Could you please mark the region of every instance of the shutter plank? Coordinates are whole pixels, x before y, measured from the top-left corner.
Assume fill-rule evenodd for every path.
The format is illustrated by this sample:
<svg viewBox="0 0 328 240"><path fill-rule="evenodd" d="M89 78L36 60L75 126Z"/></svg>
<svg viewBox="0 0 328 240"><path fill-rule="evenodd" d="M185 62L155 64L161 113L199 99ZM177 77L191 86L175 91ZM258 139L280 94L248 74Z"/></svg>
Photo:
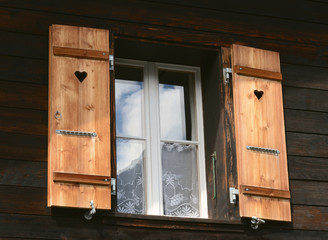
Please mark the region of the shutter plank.
<svg viewBox="0 0 328 240"><path fill-rule="evenodd" d="M90 175L99 176L110 176L110 148L109 67L109 62L94 57L95 53L101 52L109 53L109 32L105 30L67 26L53 25L50 30L49 95L49 129L48 152L48 205L83 208L90 208L89 201L94 200L97 209L110 209L111 204L110 197L110 184L100 185L96 183L92 185L73 183L66 183L71 181L56 181L54 177L56 172L67 173L71 180L74 174L82 176ZM97 137L71 136L56 134L56 130L63 130L89 132L96 132ZM81 82L74 73L78 72L86 72L86 78ZM60 112L60 118L56 120L55 115L56 111ZM56 55L53 53L58 49L65 50ZM65 51L68 49L74 49L74 51Z"/></svg>
<svg viewBox="0 0 328 240"><path fill-rule="evenodd" d="M238 175L238 182L240 193L239 199L240 217L250 217L254 216L265 219L287 221L291 221L288 175L283 111L282 90L281 81L272 81L279 80L281 75L280 71L279 54L275 52L268 51L235 45L233 45L232 50L233 74L233 91L235 116L236 136L237 157ZM263 151L254 151L246 148L252 146L260 148L278 149L279 153L274 154ZM251 186L254 191L245 192L243 186ZM246 67L245 72L238 70L240 66ZM273 191L268 191L268 189L276 189Z"/></svg>

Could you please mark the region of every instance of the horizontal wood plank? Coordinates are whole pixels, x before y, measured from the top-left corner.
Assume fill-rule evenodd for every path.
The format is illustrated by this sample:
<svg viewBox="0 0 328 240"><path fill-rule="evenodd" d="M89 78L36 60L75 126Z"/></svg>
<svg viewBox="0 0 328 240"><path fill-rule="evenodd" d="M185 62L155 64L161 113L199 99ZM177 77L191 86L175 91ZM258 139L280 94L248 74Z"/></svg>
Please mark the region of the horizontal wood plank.
<svg viewBox="0 0 328 240"><path fill-rule="evenodd" d="M55 182L79 183L84 184L101 185L105 185L109 186L110 184L110 176L89 175L83 174L63 173L64 172L54 172L53 175L53 181Z"/></svg>
<svg viewBox="0 0 328 240"><path fill-rule="evenodd" d="M24 82L42 84L47 84L48 80L48 62L44 60L17 57L7 56L0 56L0 80L14 82ZM8 43L7 48L12 48Z"/></svg>
<svg viewBox="0 0 328 240"><path fill-rule="evenodd" d="M48 143L47 136L30 135L14 133L0 132L0 158L3 159L31 160L34 161L47 161L47 149Z"/></svg>
<svg viewBox="0 0 328 240"><path fill-rule="evenodd" d="M248 195L259 196L274 198L290 199L290 192L285 190L275 189L266 188L253 186L241 185L240 186L240 194Z"/></svg>
<svg viewBox="0 0 328 240"><path fill-rule="evenodd" d="M276 72L268 71L260 69L250 68L251 67L239 66L237 65L232 68L234 68L234 72L240 75L248 76L253 77L268 79L273 80L282 80L282 76L280 72Z"/></svg>
<svg viewBox="0 0 328 240"><path fill-rule="evenodd" d="M291 180L290 183L291 192L292 196L292 204L310 205L315 206L327 206L328 208L328 199L327 195L328 191L328 182L310 181L295 180Z"/></svg>
<svg viewBox="0 0 328 240"><path fill-rule="evenodd" d="M299 205L294 205L292 209L293 227L294 229L315 230L321 230L328 231L328 207L305 206Z"/></svg>
<svg viewBox="0 0 328 240"><path fill-rule="evenodd" d="M48 115L46 111L27 109L0 107L0 131L17 133L26 134L43 135L47 135L48 126Z"/></svg>
<svg viewBox="0 0 328 240"><path fill-rule="evenodd" d="M213 0L203 0L201 3L197 0L149 0L155 2L159 2L169 4L177 4L182 5L188 7L193 7L211 9L221 11L226 11L246 14L253 15L258 15L260 12L262 17L263 16L275 18L282 18L297 21L301 21L321 23L328 23L328 18L325 13L328 11L328 7L325 0L309 1L304 2L301 7L297 6L291 2L284 2L284 8L282 8L280 3L275 1L269 2L265 5L259 4L258 5L259 1L246 2L244 1L238 1L238 9L235 2L226 2L225 4L221 4L217 1ZM295 9L295 11L290 11L291 8Z"/></svg>
<svg viewBox="0 0 328 240"><path fill-rule="evenodd" d="M322 46L268 39L261 38L260 42L256 37L252 37L237 35L228 35L223 32L219 32L213 33L201 31L195 31L157 26L155 27L142 23L124 22L124 23L112 20L105 19L101 19L101 23L95 18L80 17L64 14L48 13L45 15L38 11L34 12L26 10L17 10L13 9L7 10L3 9L2 14L3 20L0 22L0 29L11 31L14 29L19 32L24 33L41 35L42 38L47 37L48 33L48 27L60 18L64 24L94 27L99 27L99 23L109 29L117 36L126 36L146 39L155 40L168 43L177 42L175 43L209 46L215 47L220 45L227 46L237 42L243 44L270 50L281 52L281 61L284 62L323 66L327 66L328 60L328 49ZM48 56L48 51L45 49L41 56ZM47 46L48 42L46 42L41 46ZM6 23L3 27L1 23ZM318 52L321 55L318 57Z"/></svg>
<svg viewBox="0 0 328 240"><path fill-rule="evenodd" d="M46 85L23 83L0 81L0 106L7 107L26 108L40 110L48 110L48 90Z"/></svg>
<svg viewBox="0 0 328 240"><path fill-rule="evenodd" d="M298 88L290 87L285 86L284 88L283 86L283 92L284 108L303 110L314 111L328 112L328 101L323 101L323 99L328 99L328 91L302 88Z"/></svg>
<svg viewBox="0 0 328 240"><path fill-rule="evenodd" d="M281 229L281 227L271 228L266 228L266 224L261 226L260 231L248 231L244 233L228 233L205 231L190 231L175 229L163 231L163 229L149 228L145 232L145 228L140 227L130 224L128 227L114 224L107 224L103 227L101 221L97 216L91 221L84 221L83 214L79 214L67 216L36 216L17 214L8 214L0 213L0 237L20 238L57 239L69 238L80 239L95 239L93 240L104 239L104 235L113 240L126 239L133 239L137 237L141 239L160 239L164 240L175 239L188 239L192 240L203 239L218 239L255 240L265 239L276 240L303 239L303 240L322 239L328 238L328 232L319 230L315 231L304 230ZM299 221L294 226L294 228L306 228L308 222L312 219L300 219L303 223ZM318 228L322 228L324 223L319 223ZM302 217L299 213L297 217Z"/></svg>
<svg viewBox="0 0 328 240"><path fill-rule="evenodd" d="M288 155L300 156L309 157L319 157L326 158L328 155L328 136L322 135L309 134L295 133L288 132L286 133L287 143L287 151Z"/></svg>
<svg viewBox="0 0 328 240"><path fill-rule="evenodd" d="M290 179L309 180L328 181L328 158L314 158L304 157L288 156L289 177Z"/></svg>
<svg viewBox="0 0 328 240"><path fill-rule="evenodd" d="M328 113L322 112L317 112L305 111L299 110L285 109L284 114L285 112L285 127L286 131L297 132L307 133L322 134L328 134Z"/></svg>
<svg viewBox="0 0 328 240"><path fill-rule="evenodd" d="M0 196L1 194L0 203L0 213L11 213L22 214L45 215L50 215L50 210L46 204L47 196L47 192L46 188L25 187L9 186L0 186Z"/></svg>
<svg viewBox="0 0 328 240"><path fill-rule="evenodd" d="M243 226L240 221L226 221L203 219L190 218L188 219L180 218L165 216L141 216L135 215L125 216L121 214L104 216L103 221L104 224L123 226L130 226L146 228L157 228L171 230L191 230L211 232L243 232Z"/></svg>
<svg viewBox="0 0 328 240"><path fill-rule="evenodd" d="M73 48L63 47L54 46L53 49L53 53L55 56L59 56L72 57L89 59L98 60L103 60L108 61L109 59L109 52L103 51L92 50L84 49Z"/></svg>
<svg viewBox="0 0 328 240"><path fill-rule="evenodd" d="M0 41L0 55L13 56L18 57L31 58L28 60L32 61L32 59L41 59L45 60L48 59L48 38L45 36L37 35L6 31L0 31L1 36ZM14 45L16 47L10 47Z"/></svg>
<svg viewBox="0 0 328 240"><path fill-rule="evenodd" d="M267 18L257 15L246 15L228 12L223 11L219 12L208 9L190 8L177 5L172 5L153 3L144 1L122 0L118 2L111 2L110 5L106 2L91 3L85 0L77 2L69 2L61 0L55 4L44 3L37 1L32 1L28 6L28 8L35 11L46 10L50 7L52 11L64 14L81 15L91 17L110 19L120 21L152 24L152 25L181 28L214 32L223 32L248 36L255 36L263 38L279 39L297 42L305 42L309 43L316 42L327 44L327 37L323 26L312 23L308 23L304 22L301 24L283 19L277 19ZM10 4L8 2L2 6L12 6L16 3ZM127 11L126 6L128 6L134 11ZM107 12L109 6L113 11ZM149 9L146 14L143 9ZM180 17L182 12L184 13L183 18Z"/></svg>
<svg viewBox="0 0 328 240"><path fill-rule="evenodd" d="M3 185L24 186L31 187L47 187L47 163L45 162L28 161L20 160L0 160L0 184Z"/></svg>
<svg viewBox="0 0 328 240"><path fill-rule="evenodd" d="M315 89L328 90L328 68L325 66L328 66L328 62L322 67L306 66L302 65L284 64L281 65L281 69L283 78L283 85L286 86L299 87Z"/></svg>

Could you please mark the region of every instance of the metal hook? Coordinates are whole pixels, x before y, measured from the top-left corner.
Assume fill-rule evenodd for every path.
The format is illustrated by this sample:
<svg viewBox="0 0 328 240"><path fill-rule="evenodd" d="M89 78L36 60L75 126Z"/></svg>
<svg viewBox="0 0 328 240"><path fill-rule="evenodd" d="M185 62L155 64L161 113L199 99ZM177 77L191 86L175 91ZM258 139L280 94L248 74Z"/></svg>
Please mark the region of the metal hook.
<svg viewBox="0 0 328 240"><path fill-rule="evenodd" d="M265 222L265 220L258 218L254 216L253 216L251 220L251 228L255 230L258 229L258 228L260 224L264 224Z"/></svg>
<svg viewBox="0 0 328 240"><path fill-rule="evenodd" d="M95 208L93 200L90 200L90 202L91 210L86 212L85 213L84 215L85 219L90 220L94 217L93 216L96 212L96 208Z"/></svg>
<svg viewBox="0 0 328 240"><path fill-rule="evenodd" d="M54 115L55 119L59 120L62 119L62 114L58 111L56 111Z"/></svg>

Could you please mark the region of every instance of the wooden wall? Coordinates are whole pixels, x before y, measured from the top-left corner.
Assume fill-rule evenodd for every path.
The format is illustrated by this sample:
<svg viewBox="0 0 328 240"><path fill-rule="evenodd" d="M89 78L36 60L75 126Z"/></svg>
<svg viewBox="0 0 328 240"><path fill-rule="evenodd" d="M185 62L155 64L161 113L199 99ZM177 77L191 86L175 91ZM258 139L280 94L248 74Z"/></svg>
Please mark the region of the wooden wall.
<svg viewBox="0 0 328 240"><path fill-rule="evenodd" d="M10 0L1 0L0 5L0 239L7 239L197 239L328 239L328 38L328 2L321 0L305 1L297 1L297 4L259 1L232 1L220 2L212 0L146 0L94 1L86 0L72 1L64 0L50 1L32 0L28 1ZM205 224L202 229L180 229L168 222L166 228L162 230L163 220L149 229L141 220L136 219L129 224L124 224L124 220L105 220L99 216L89 222L85 221L80 212L63 211L58 213L46 207L47 166L48 50L48 27L53 24L66 24L111 29L117 37L210 48L238 43L280 52L281 56L287 144L290 183L292 198L292 224L274 224L262 227L257 231L250 230L248 226L236 229L224 230L220 224L208 226Z"/></svg>

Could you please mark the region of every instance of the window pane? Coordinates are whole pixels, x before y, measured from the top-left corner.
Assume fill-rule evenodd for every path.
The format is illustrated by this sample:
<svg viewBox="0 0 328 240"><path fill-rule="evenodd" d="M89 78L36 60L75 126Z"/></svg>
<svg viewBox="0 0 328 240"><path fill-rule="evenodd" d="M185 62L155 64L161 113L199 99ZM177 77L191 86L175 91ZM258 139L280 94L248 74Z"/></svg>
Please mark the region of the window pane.
<svg viewBox="0 0 328 240"><path fill-rule="evenodd" d="M188 140L192 140L192 126L193 120L192 118L194 93L193 89L194 83L193 78L193 74L162 70L159 70L159 88L160 110L161 139Z"/></svg>
<svg viewBox="0 0 328 240"><path fill-rule="evenodd" d="M144 212L144 207L145 203L144 199L144 177L143 170L144 158L145 146L144 141L134 140L129 140L117 138L117 196L118 212L126 213L143 214Z"/></svg>
<svg viewBox="0 0 328 240"><path fill-rule="evenodd" d="M142 137L144 132L143 125L144 114L143 107L143 92L144 84L142 81L142 69L130 67L118 66L116 69L115 94L116 108L116 134L119 136L125 136Z"/></svg>
<svg viewBox="0 0 328 240"><path fill-rule="evenodd" d="M198 181L197 158L197 146L184 144L170 143L161 143L162 169L162 175L164 203L164 214L172 216L199 217L200 213L199 210L199 194Z"/></svg>

